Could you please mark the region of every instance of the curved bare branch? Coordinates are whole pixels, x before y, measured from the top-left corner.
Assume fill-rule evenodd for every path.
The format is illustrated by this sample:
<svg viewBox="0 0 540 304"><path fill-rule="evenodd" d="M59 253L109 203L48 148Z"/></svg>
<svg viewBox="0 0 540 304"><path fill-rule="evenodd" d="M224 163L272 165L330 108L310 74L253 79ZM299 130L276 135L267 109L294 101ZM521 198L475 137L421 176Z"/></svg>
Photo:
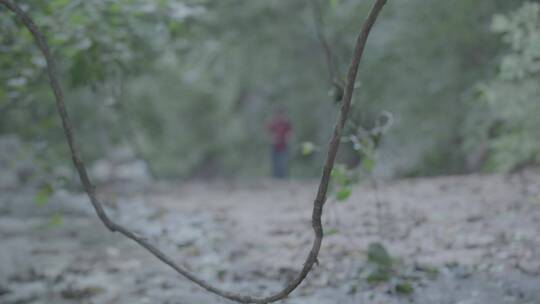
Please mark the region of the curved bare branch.
<svg viewBox="0 0 540 304"><path fill-rule="evenodd" d="M321 45L324 55L329 75L330 81L335 88L343 91L344 84L342 80L339 79L337 66L334 61L334 57L332 53L332 49L324 32L324 23L322 11L319 0L309 0L311 6L313 11L313 15L316 35Z"/></svg>
<svg viewBox="0 0 540 304"><path fill-rule="evenodd" d="M47 63L47 71L56 102L57 108L63 127L72 158L82 184L98 217L110 231L117 232L134 241L154 255L158 259L172 268L186 278L210 292L236 302L243 303L270 303L286 298L306 277L317 261L323 237L323 230L321 218L329 184L331 173L339 146L341 134L349 112L357 72L370 31L387 0L376 0L367 17L358 36L352 59L347 76L344 95L338 119L331 138L321 179L313 206L312 221L314 232L314 240L310 251L301 269L295 278L281 290L271 295L264 297L257 297L247 296L217 288L183 268L157 248L125 227L116 223L109 218L104 209L102 204L96 197L95 187L90 179L76 143L72 125L64 101L63 93L57 76L55 64L47 42L44 36L27 13L22 10L16 3L10 0L0 0L1 3L15 14L32 34Z"/></svg>

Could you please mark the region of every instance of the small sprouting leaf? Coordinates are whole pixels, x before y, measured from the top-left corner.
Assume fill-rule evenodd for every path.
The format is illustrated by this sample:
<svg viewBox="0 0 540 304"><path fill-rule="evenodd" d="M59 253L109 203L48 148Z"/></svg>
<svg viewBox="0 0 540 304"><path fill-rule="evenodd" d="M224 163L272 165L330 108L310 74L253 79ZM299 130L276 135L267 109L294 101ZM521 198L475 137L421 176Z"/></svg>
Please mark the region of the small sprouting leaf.
<svg viewBox="0 0 540 304"><path fill-rule="evenodd" d="M53 193L53 189L51 185L49 184L45 184L45 185L41 187L39 191L36 194L34 198L34 202L38 205L42 206L48 202Z"/></svg>
<svg viewBox="0 0 540 304"><path fill-rule="evenodd" d="M220 269L217 273L218 279L221 281L225 280L225 279L227 272L226 270L222 269Z"/></svg>
<svg viewBox="0 0 540 304"><path fill-rule="evenodd" d="M375 242L369 244L368 249L368 261L376 267L370 274L367 278L368 283L374 283L387 282L391 279L393 260L389 254L384 246L381 243Z"/></svg>
<svg viewBox="0 0 540 304"><path fill-rule="evenodd" d="M336 193L336 200L338 201L342 201L347 200L350 196L352 192L352 189L349 187L342 187L344 188L340 188Z"/></svg>
<svg viewBox="0 0 540 304"><path fill-rule="evenodd" d="M55 214L50 218L48 226L52 228L60 226L63 224L63 216L60 214Z"/></svg>
<svg viewBox="0 0 540 304"><path fill-rule="evenodd" d="M434 267L425 265L423 265L419 264L415 266L416 270L426 273L427 277L431 279L435 279L438 277L439 273L438 269Z"/></svg>
<svg viewBox="0 0 540 304"><path fill-rule="evenodd" d="M350 185L351 181L351 178L349 177L350 173L344 164L337 164L333 169L331 173L331 177L332 177L336 185L346 186Z"/></svg>
<svg viewBox="0 0 540 304"><path fill-rule="evenodd" d="M398 293L407 295L413 293L414 291L414 289L411 283L409 282L400 282L402 283L398 283L395 287L396 292Z"/></svg>
<svg viewBox="0 0 540 304"><path fill-rule="evenodd" d="M335 228L330 228L332 229L329 229L324 232L324 236L328 236L332 235L337 234L339 233L339 229Z"/></svg>
<svg viewBox="0 0 540 304"><path fill-rule="evenodd" d="M316 149L315 145L311 142L304 142L301 147L302 155L304 156L308 156L312 154Z"/></svg>
<svg viewBox="0 0 540 304"><path fill-rule="evenodd" d="M384 282L388 282L391 278L391 272L389 268L382 267L378 267L372 272L371 272L367 278L368 283L374 284Z"/></svg>
<svg viewBox="0 0 540 304"><path fill-rule="evenodd" d="M375 161L373 158L369 157L364 157L362 161L362 167L368 172L372 172L375 166Z"/></svg>
<svg viewBox="0 0 540 304"><path fill-rule="evenodd" d="M390 268L392 266L393 262L392 258L389 254L385 247L380 243L376 242L372 243L370 243L368 247L368 261L380 267L386 268Z"/></svg>

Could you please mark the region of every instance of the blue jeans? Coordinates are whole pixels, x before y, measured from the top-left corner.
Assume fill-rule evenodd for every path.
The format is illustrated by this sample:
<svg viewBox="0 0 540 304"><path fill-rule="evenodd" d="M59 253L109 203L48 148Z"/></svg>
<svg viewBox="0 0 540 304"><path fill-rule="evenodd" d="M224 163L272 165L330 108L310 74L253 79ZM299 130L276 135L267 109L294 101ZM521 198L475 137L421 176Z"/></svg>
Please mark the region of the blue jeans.
<svg viewBox="0 0 540 304"><path fill-rule="evenodd" d="M286 178L288 174L288 165L287 167L288 155L287 150L286 148L282 149L276 149L272 146L272 176L275 178Z"/></svg>

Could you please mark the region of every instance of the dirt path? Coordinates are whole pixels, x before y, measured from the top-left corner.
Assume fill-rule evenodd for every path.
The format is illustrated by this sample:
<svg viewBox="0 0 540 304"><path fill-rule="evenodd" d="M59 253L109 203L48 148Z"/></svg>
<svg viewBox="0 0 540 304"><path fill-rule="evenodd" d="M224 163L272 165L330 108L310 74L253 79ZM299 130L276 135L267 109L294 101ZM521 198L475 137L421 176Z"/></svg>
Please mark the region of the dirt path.
<svg viewBox="0 0 540 304"><path fill-rule="evenodd" d="M495 303L540 303L540 173L526 173L524 177L474 176L408 180L379 184L376 191L369 185L360 185L347 202L337 203L330 200L325 211L326 235L320 258L320 263L299 290L283 303ZM116 187L102 192L115 207L111 211L118 220L132 226L189 268L225 288L257 294L265 294L280 287L293 276L303 261L312 240L310 224L311 206L315 191L315 183L256 181L239 185L221 183L164 184L145 186ZM45 206L36 208L31 190L0 193L0 303L175 303L182 304L229 303L206 293L168 269L129 241L107 232L89 209L85 197L79 194L59 193ZM390 275L383 282L375 283L369 278L378 266L368 261L366 250L372 242L381 242L393 258ZM58 223L57 212L62 212L63 224Z"/></svg>

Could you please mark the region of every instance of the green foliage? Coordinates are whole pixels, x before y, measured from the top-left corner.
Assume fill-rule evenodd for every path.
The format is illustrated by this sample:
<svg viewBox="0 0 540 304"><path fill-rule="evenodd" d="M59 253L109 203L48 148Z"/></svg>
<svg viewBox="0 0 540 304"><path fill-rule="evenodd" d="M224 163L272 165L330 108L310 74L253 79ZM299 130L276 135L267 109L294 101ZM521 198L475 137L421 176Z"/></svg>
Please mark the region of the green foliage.
<svg viewBox="0 0 540 304"><path fill-rule="evenodd" d="M369 157L366 157L362 159L362 168L368 172L372 172L374 170L375 166L375 161L374 159Z"/></svg>
<svg viewBox="0 0 540 304"><path fill-rule="evenodd" d="M410 282L405 282L407 281L399 283L397 283L395 288L396 292L401 294L408 295L413 293L414 292L414 288Z"/></svg>
<svg viewBox="0 0 540 304"><path fill-rule="evenodd" d="M375 125L371 130L365 130L364 128L356 126L350 130L351 134L342 139L342 142L350 143L355 157L360 160L359 164L351 166L338 163L334 168L332 172L332 179L335 190L335 197L338 202L347 200L351 196L353 184L360 181L365 178L373 177L373 172L376 165L377 154L380 141L385 133L389 130L393 122L393 117L390 113L386 112L376 120Z"/></svg>
<svg viewBox="0 0 540 304"><path fill-rule="evenodd" d="M497 38L489 33L488 26L493 14L515 7L520 1L503 0L499 1L480 1L460 0L454 1L415 0L405 2L391 1L386 12L390 17L383 18L373 37L379 37L367 51L365 64L360 71L361 87L358 91L358 100L353 117L369 126L379 112L387 110L395 114L395 126L381 141L377 170L400 175L426 175L456 173L464 171L466 155L460 148L461 138L461 127L469 109L469 103L461 98L471 85L490 71L499 48Z"/></svg>
<svg viewBox="0 0 540 304"><path fill-rule="evenodd" d="M242 176L267 175L268 144L264 122L276 106L285 106L294 126L291 161L293 176L311 177L319 175L326 145L338 110L327 94L332 87L328 80L324 57L315 33L311 8L306 1L216 1L180 0L24 1L19 4L29 11L47 37L58 66L68 105L86 159L103 158L114 146L130 144L162 176ZM516 0L469 1L410 0L406 2L390 0L372 35L361 66L351 117L354 126L348 131L338 159L350 172L334 178L336 195L348 198L352 182L377 171L393 175L419 175L462 172L465 168L466 158L482 139L489 141L490 157L487 166L510 169L525 160L538 158L537 119L529 119L538 113L536 82L538 73L535 4L530 3L518 13L506 14L524 2ZM0 70L0 133L16 133L29 142L45 142L44 163L69 162L69 157L43 69L45 64L27 30L6 10L0 10ZM366 1L333 0L321 2L326 33L336 60L338 78L343 79L361 20L370 7ZM500 38L489 31L489 23L495 13L493 27L513 49L501 59L500 74L487 81L501 52ZM395 127L381 137L379 118L385 109L395 114ZM503 121L495 137L487 135L496 121ZM472 96L483 101L471 103Z"/></svg>
<svg viewBox="0 0 540 304"><path fill-rule="evenodd" d="M436 268L431 266L419 264L417 265L416 266L416 270L423 272L426 274L427 274L428 278L432 279L436 279L439 275L439 270Z"/></svg>
<svg viewBox="0 0 540 304"><path fill-rule="evenodd" d="M392 277L392 272L393 260L384 246L380 243L370 243L368 247L367 256L368 254L368 262L372 264L374 268L368 276L367 281L374 284L379 283L388 282Z"/></svg>
<svg viewBox="0 0 540 304"><path fill-rule="evenodd" d="M370 243L368 247L367 256L368 254L368 261L380 267L385 268L391 268L393 263L393 259L392 258L384 246L380 243Z"/></svg>
<svg viewBox="0 0 540 304"><path fill-rule="evenodd" d="M308 6L297 1L279 5L263 2L253 2L147 1L107 1L98 2L76 1L23 2L47 37L59 65L59 72L67 86L66 96L85 155L91 159L105 156L112 146L136 141L140 154L146 156L162 175L189 176L208 170L227 175L241 175L243 171L262 175L266 169L260 155L267 151L263 123L274 104L295 104L289 110L298 139L311 140L328 128L331 120L321 122L319 118L332 110L332 104L309 115L303 109L318 99L321 104L325 99L319 90L311 90L311 84L327 80L321 75L307 71L298 72L298 66L305 66L317 61L319 56L305 56L304 51L313 39L307 39ZM52 149L61 151L65 146L43 73L44 63L27 31L2 9L3 33L0 44L10 55L1 57L3 83L9 83L7 90L1 89L0 107L16 99L23 99L11 112L9 118L1 120L0 132L24 134L27 140L45 139ZM323 157L316 155L297 170L319 171L312 167ZM26 123L37 119L31 114L54 124L37 126Z"/></svg>
<svg viewBox="0 0 540 304"><path fill-rule="evenodd" d="M469 135L466 148L474 149L478 143L485 143L488 147L488 158L484 168L489 170L508 171L524 165L540 161L540 121L538 117L540 110L540 90L538 86L540 67L540 4L531 2L525 2L522 7L507 15L495 15L492 24L492 31L501 34L502 40L508 47L507 52L501 58L498 73L493 79L479 83L476 87L476 93L473 97L475 102L479 103L476 113L472 113L470 118L471 122L468 131L473 127L478 128Z"/></svg>
<svg viewBox="0 0 540 304"><path fill-rule="evenodd" d="M46 204L47 203L54 192L53 186L47 183L41 187L35 195L34 197L34 201L36 204L41 206Z"/></svg>
<svg viewBox="0 0 540 304"><path fill-rule="evenodd" d="M368 261L368 265L371 266L371 270L366 278L367 282L371 284L375 284L390 283L395 284L394 289L399 294L408 295L414 292L414 288L411 282L401 278L398 269L396 260L391 256L386 248L382 243L374 242L369 244L367 252Z"/></svg>
<svg viewBox="0 0 540 304"><path fill-rule="evenodd" d="M48 228L55 228L60 226L63 225L64 221L64 217L60 214L54 214L50 219L48 224Z"/></svg>
<svg viewBox="0 0 540 304"><path fill-rule="evenodd" d="M392 276L390 269L377 267L370 273L366 279L368 283L373 284L383 283L387 282L391 280Z"/></svg>
<svg viewBox="0 0 540 304"><path fill-rule="evenodd" d="M498 33L502 34L503 41L511 47L511 52L505 55L502 60L500 68L500 78L507 80L518 80L523 79L540 72L540 4L531 2L525 2L522 7L508 15L495 15L492 24L492 30Z"/></svg>
<svg viewBox="0 0 540 304"><path fill-rule="evenodd" d="M153 58L158 58L166 51L180 51L186 47L178 44L176 38L187 35L180 25L199 13L199 5L186 3L155 1L106 1L97 2L79 1L50 1L39 3L20 1L19 5L28 10L47 38L59 67L59 74L70 87L64 86L69 109L73 113L76 130L84 143L83 152L91 159L104 156L112 146L131 140L125 136L130 123L118 120L125 116L118 105L125 102L123 86L126 81L153 66ZM0 105L13 103L9 115L1 115L0 132L16 132L28 140L44 140L48 145L47 150L62 154L62 161L69 161L58 119L43 70L45 63L34 44L33 39L22 25L14 20L6 10L0 10L3 25L0 46L9 56L0 56L0 62L3 72L0 79L8 83L7 92L2 91ZM35 120L38 124L27 124Z"/></svg>
<svg viewBox="0 0 540 304"><path fill-rule="evenodd" d="M336 193L336 200L339 201L343 201L347 200L350 196L352 192L352 191L350 187L341 187Z"/></svg>
<svg viewBox="0 0 540 304"><path fill-rule="evenodd" d="M357 169L349 169L346 165L342 164L336 164L331 174L331 183L335 200L339 202L343 202L347 200L351 196L352 192L352 188L355 182L357 182L359 177Z"/></svg>

